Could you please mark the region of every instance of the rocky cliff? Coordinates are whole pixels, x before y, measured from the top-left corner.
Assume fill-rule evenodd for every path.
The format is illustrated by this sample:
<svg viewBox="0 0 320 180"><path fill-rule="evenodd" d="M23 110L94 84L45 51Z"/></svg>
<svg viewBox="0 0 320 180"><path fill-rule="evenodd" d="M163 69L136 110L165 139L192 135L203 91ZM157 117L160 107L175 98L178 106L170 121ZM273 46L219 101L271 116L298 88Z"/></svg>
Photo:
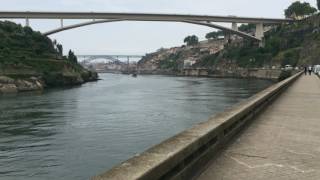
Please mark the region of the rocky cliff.
<svg viewBox="0 0 320 180"><path fill-rule="evenodd" d="M98 79L97 73L85 69L77 63L77 59L71 50L68 56L62 56L62 45L59 44L38 32L33 31L31 28L22 26L11 22L6 21L0 23L0 93L17 92L26 91L41 90L45 88L56 86L63 86L78 85L89 81L93 81Z"/></svg>

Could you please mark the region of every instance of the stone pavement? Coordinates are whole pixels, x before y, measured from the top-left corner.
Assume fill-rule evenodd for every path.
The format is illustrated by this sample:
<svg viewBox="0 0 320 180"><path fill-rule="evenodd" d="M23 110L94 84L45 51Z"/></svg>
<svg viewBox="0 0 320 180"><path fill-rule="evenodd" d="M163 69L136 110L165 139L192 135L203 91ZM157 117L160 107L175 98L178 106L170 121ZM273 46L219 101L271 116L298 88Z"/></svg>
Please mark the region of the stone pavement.
<svg viewBox="0 0 320 180"><path fill-rule="evenodd" d="M248 128L234 138L227 147L214 158L202 173L195 179L204 180L286 180L320 180L320 79L314 75L310 76L302 76L276 100L258 117L252 122Z"/></svg>

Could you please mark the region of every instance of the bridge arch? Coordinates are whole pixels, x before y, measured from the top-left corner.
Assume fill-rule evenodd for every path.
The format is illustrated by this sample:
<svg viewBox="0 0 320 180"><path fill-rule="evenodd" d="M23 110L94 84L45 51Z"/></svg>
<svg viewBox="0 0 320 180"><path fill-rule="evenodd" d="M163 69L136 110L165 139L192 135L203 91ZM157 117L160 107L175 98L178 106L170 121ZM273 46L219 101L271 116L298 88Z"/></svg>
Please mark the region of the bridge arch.
<svg viewBox="0 0 320 180"><path fill-rule="evenodd" d="M186 21L176 21L179 22L191 24L195 24L198 25L205 26L221 30L225 32L225 33L234 34L244 38L256 41L261 41L261 39L257 37L251 35L237 30L238 29L233 29L222 26L208 22L201 22L189 20L184 20ZM97 24L107 23L124 21L126 20L118 19L113 19L109 20L95 20L81 23L62 27L52 30L45 32L42 34L48 36L53 34L68 30L82 27Z"/></svg>

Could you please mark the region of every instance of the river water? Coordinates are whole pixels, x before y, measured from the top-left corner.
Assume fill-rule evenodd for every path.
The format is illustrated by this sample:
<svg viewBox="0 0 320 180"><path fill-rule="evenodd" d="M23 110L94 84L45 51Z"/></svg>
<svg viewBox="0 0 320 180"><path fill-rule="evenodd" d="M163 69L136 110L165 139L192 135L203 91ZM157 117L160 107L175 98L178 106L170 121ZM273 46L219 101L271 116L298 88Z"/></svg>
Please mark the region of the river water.
<svg viewBox="0 0 320 180"><path fill-rule="evenodd" d="M100 76L103 80L97 82L89 83L73 88L48 90L42 93L29 93L25 94L0 96L0 180L41 180L48 179L69 180L88 179L93 175L101 173L115 165L184 130L199 122L206 121L208 117L248 97L272 84L269 80L221 79L157 76L140 76L136 78L126 75L102 74Z"/></svg>

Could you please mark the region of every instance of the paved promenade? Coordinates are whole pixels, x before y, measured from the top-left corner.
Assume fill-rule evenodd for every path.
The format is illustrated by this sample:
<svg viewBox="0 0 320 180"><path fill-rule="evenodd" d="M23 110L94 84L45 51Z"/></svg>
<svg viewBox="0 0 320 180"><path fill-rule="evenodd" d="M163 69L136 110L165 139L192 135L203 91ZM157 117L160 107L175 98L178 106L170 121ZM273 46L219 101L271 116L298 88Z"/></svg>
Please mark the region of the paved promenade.
<svg viewBox="0 0 320 180"><path fill-rule="evenodd" d="M221 153L217 155L197 179L202 180L300 180L320 180L320 79L314 75L312 76L302 76L257 118L253 122L250 126L234 139Z"/></svg>

